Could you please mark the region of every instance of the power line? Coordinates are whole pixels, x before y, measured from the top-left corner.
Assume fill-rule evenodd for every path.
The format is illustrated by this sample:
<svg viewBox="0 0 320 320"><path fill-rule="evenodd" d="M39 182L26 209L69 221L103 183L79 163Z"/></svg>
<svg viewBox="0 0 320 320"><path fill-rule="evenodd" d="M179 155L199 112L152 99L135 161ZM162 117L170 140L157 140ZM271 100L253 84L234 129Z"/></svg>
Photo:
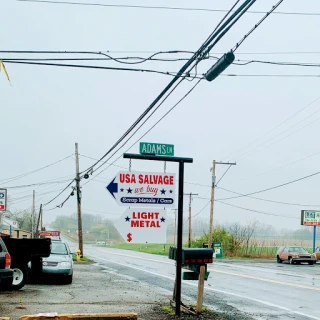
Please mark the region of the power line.
<svg viewBox="0 0 320 320"><path fill-rule="evenodd" d="M129 151L132 147L136 144L146 135L159 123L177 106L194 90L199 83L200 83L201 79L200 79L180 100L163 115L155 124L151 127L130 146L125 152ZM121 155L117 158L106 168L102 170L98 173L97 172L96 177L106 170L107 169L123 156L123 153L121 153ZM120 150L133 135L109 157L106 161L109 161L114 154ZM105 164L107 162L103 162L96 170L97 170ZM90 180L86 183L85 184L89 183ZM133 133L135 134L137 130Z"/></svg>
<svg viewBox="0 0 320 320"><path fill-rule="evenodd" d="M151 104L139 117L131 126L122 136L100 159L87 169L84 171L89 172L101 161L115 149L130 133L143 119L167 93L174 84L189 67L191 67L194 62L199 63L199 57L204 51L211 42L225 29L232 20L244 11L247 11L248 7L246 7L248 3L252 3L257 0L246 0L228 20L224 22L222 26L218 28L218 30L213 32L184 66L180 69L178 73ZM169 94L171 94L177 86L175 86ZM184 78L183 76L179 83L181 83ZM169 96L167 95L165 99Z"/></svg>
<svg viewBox="0 0 320 320"><path fill-rule="evenodd" d="M256 210L234 205L227 203L224 202L219 200L214 200L225 205L233 207L244 210L256 213L264 214L265 215L281 217L293 219L298 219L300 218L290 216L277 214L261 211Z"/></svg>
<svg viewBox="0 0 320 320"><path fill-rule="evenodd" d="M225 188L219 187L217 188L234 194L240 195L242 197L246 197L266 202L274 203L278 204L294 206L305 207L320 207L320 205L318 204L308 204L292 203L277 201L272 200L268 199L258 198L260 197L255 197L244 194L227 189Z"/></svg>
<svg viewBox="0 0 320 320"><path fill-rule="evenodd" d="M253 28L246 34L244 36L234 47L232 50L234 52L238 49L245 40L259 27L263 22L276 8L280 6L280 5L283 1L284 0L280 0L277 4L273 6L259 22L255 24Z"/></svg>
<svg viewBox="0 0 320 320"><path fill-rule="evenodd" d="M295 164L301 161L312 157L316 155L320 154L320 152L317 152L310 155L299 159L281 166L279 166L277 167L252 176L239 179L240 180L245 180L257 177L277 170L282 169L289 166L293 164Z"/></svg>
<svg viewBox="0 0 320 320"><path fill-rule="evenodd" d="M251 195L260 193L268 191L279 188L285 186L286 186L293 183L304 180L317 175L320 174L320 170L319 172L314 173L303 177L298 179L293 180L279 185L268 188L258 191L253 192L238 196L226 198L216 199L219 200L228 200L238 198L245 196L249 196Z"/></svg>
<svg viewBox="0 0 320 320"><path fill-rule="evenodd" d="M33 170L20 175L14 176L13 177L0 180L1 183L7 183L20 179L37 172L45 169L63 161L71 157L73 155L70 155L66 157L49 164L38 169Z"/></svg>
<svg viewBox="0 0 320 320"><path fill-rule="evenodd" d="M243 147L232 153L227 157L224 158L230 159L230 157L241 150L245 149L250 146L256 142L260 140L287 122L306 109L314 103L320 99L320 96L316 98L316 99L309 103L307 105L300 109L292 115L290 116L280 123L272 128L262 135L249 143ZM246 152L242 153L241 152L240 156L244 155Z"/></svg>
<svg viewBox="0 0 320 320"><path fill-rule="evenodd" d="M67 181L69 181L69 179L65 179L67 180L55 181L41 182L37 183L22 185L10 186L6 186L2 188L9 189L17 189L30 187L37 186L52 184L58 184L63 183Z"/></svg>
<svg viewBox="0 0 320 320"><path fill-rule="evenodd" d="M145 9L168 10L186 11L219 12L229 12L225 9L216 9L202 8L182 7L160 6L152 6L136 5L114 4L90 3L76 2L66 1L44 0L17 0L15 1L24 2L44 3L49 4L62 4L73 5L86 6L109 7L120 8ZM295 15L308 16L319 16L320 13L308 12L287 12L280 11L276 12L273 12L273 14L282 15L292 15L297 16ZM265 14L265 11L250 11L249 9L248 13L253 14ZM234 10L230 12L235 12Z"/></svg>
<svg viewBox="0 0 320 320"><path fill-rule="evenodd" d="M200 78L193 75L189 73L182 73L178 75L178 73L166 71L168 72L163 71L148 69L126 68L111 67L103 66L86 65L68 64L55 63L35 62L23 61L5 60L1 60L5 63L18 64L32 65L43 66L63 67L74 68L95 69L106 70L119 71L140 72L152 73L166 75L179 78L185 78L189 77L194 78Z"/></svg>

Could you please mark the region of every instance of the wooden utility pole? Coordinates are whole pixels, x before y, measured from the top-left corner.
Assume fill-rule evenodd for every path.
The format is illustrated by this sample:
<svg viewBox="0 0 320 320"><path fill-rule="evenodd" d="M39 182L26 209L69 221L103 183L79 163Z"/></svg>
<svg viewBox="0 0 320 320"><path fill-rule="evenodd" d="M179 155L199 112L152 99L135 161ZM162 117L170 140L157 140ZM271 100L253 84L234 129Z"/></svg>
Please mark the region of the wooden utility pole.
<svg viewBox="0 0 320 320"><path fill-rule="evenodd" d="M193 194L192 192L188 194L184 194L187 195L189 195L189 210L188 227L188 246L190 249L191 245L191 239L192 229L192 225L191 221L192 217L191 215L192 211L191 207L192 197L194 195L199 195L197 194Z"/></svg>
<svg viewBox="0 0 320 320"><path fill-rule="evenodd" d="M40 221L42 214L42 205L41 203L38 217L36 229L36 233L35 234L38 239L38 234Z"/></svg>
<svg viewBox="0 0 320 320"><path fill-rule="evenodd" d="M236 163L222 162L217 162L214 160L213 159L213 164L211 169L212 173L212 177L211 196L210 215L209 237L208 240L208 248L211 248L212 246L212 238L213 226L214 206L214 200L216 181L216 172L215 174L217 164L228 165L230 166L224 174L219 181L220 181L232 165L236 165Z"/></svg>
<svg viewBox="0 0 320 320"><path fill-rule="evenodd" d="M34 238L34 226L35 220L34 222L35 216L35 190L33 190L33 201L32 206L31 221L31 238Z"/></svg>
<svg viewBox="0 0 320 320"><path fill-rule="evenodd" d="M78 240L79 244L80 256L83 257L83 241L82 226L81 207L81 196L80 183L79 164L78 144L79 143L75 143L75 148L76 168L76 183L77 201L77 205L78 225Z"/></svg>

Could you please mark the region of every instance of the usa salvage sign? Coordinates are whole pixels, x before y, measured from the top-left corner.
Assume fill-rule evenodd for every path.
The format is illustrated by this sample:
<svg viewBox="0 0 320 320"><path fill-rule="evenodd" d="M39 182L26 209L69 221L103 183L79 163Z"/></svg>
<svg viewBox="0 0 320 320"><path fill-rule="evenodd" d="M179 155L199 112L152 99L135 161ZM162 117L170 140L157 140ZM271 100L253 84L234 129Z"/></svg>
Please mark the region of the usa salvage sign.
<svg viewBox="0 0 320 320"><path fill-rule="evenodd" d="M6 211L7 203L7 189L0 189L0 211Z"/></svg>
<svg viewBox="0 0 320 320"><path fill-rule="evenodd" d="M157 243L166 244L166 233L167 229L166 214L165 210L162 209L158 210L156 209L148 210L141 208L137 208L133 209L127 209L120 218L114 224L115 228L116 228L124 240L128 243Z"/></svg>
<svg viewBox="0 0 320 320"><path fill-rule="evenodd" d="M175 204L175 174L169 173L132 172L118 172L116 176L106 187L106 188L119 205L127 206L152 207L154 208L159 207L173 207Z"/></svg>

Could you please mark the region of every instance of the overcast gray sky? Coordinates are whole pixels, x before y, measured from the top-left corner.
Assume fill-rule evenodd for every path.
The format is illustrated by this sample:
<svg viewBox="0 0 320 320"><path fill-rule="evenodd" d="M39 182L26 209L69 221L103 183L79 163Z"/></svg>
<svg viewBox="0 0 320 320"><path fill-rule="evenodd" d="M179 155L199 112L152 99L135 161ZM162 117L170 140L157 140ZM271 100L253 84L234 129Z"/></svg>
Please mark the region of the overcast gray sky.
<svg viewBox="0 0 320 320"><path fill-rule="evenodd" d="M194 157L194 163L185 166L185 192L198 193L201 198L210 198L211 168L212 160L236 161L237 165L230 169L219 186L239 193L249 193L281 184L319 171L320 148L318 144L320 112L320 99L254 143L250 144L319 97L319 79L307 77L228 77L224 75L212 82L202 81L195 90L142 140L175 144L176 156ZM8 82L4 73L0 71L1 139L1 180L40 168L74 153L74 143L79 142L81 171L94 163L88 157L97 158L103 155L145 109L172 78L158 74L6 64L12 86ZM147 56L153 52L169 50L197 50L225 13L217 12L138 9L21 2L10 0L2 4L2 24L5 30L0 37L2 50L51 50L110 51L111 56ZM318 40L319 16L289 15L273 14L246 40L236 53L236 59L319 63L320 45ZM230 204L263 212L291 217L280 217L247 211L220 203L215 204L215 222L245 222L254 220L280 227L299 228L300 209L318 209L313 207L281 205L244 197L225 201ZM75 175L75 159L71 157L53 166L9 183L1 182L3 187L8 187L10 197L17 200L11 205L19 210L31 207L33 188L9 188L54 179L60 182ZM121 168L112 165L83 188L83 212L100 213L103 217L115 220L125 209L117 205L104 188ZM320 205L318 184L320 175L290 185L258 194L257 197L283 202ZM224 73L242 75L319 75L318 68L250 64L245 66L233 65ZM247 13L211 52L219 57L232 48L264 14ZM139 1L134 5L143 5L229 9L235 0L183 0ZM135 141L193 86L194 82L184 81L132 140L128 147ZM277 11L286 12L320 12L320 3L316 0L285 0ZM54 197L68 182L35 186L37 207ZM60 209L45 211L44 220L50 222L59 214L76 213L76 200L74 196ZM184 62L150 62L135 67L177 72ZM132 170L163 171L163 164L133 161ZM258 0L251 10L268 11L277 0ZM199 212L210 200L194 198L192 206L193 214ZM82 0L87 3L132 4L132 1ZM211 60L199 63L198 73L205 73L215 61ZM86 64L120 67L131 67L107 61L85 63ZM50 209L62 202L72 190L70 189L45 208ZM216 193L217 200L235 195L217 188ZM197 217L209 218L209 205ZM228 167L217 166L218 180ZM167 164L167 172L177 172L177 165ZM114 164L128 168L128 161L121 159ZM1 59L19 57L11 54L1 54ZM289 52L315 52L307 54L289 54ZM189 56L182 55L163 56L171 58ZM129 152L138 152L137 144Z"/></svg>

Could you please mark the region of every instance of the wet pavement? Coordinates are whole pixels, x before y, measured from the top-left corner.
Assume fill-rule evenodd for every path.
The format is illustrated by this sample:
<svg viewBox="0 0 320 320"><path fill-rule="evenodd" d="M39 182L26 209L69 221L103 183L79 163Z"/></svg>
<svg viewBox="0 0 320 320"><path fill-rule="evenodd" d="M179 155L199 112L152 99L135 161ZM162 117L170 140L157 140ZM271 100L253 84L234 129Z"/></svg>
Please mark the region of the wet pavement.
<svg viewBox="0 0 320 320"><path fill-rule="evenodd" d="M152 255L144 253L89 245L84 245L85 255L94 260L95 264L75 264L74 275L74 281L72 285L60 285L55 283L37 284L26 285L22 290L15 292L0 292L0 316L11 316L15 320L22 315L44 312L73 313L118 312L137 312L140 320L149 320L152 313L160 305L168 305L172 296L175 274L175 261L170 260L165 256ZM268 261L259 262L253 261L236 261L216 260L207 267L211 274L205 284L204 304L210 309L228 314L226 319L249 320L257 319L304 320L311 319L320 320L320 309L318 305L320 298L320 263L314 266L281 264ZM182 281L182 299L185 304L195 304L197 299L197 281ZM70 243L71 249L76 249L76 244Z"/></svg>
<svg viewBox="0 0 320 320"><path fill-rule="evenodd" d="M291 265L286 263L278 264L274 261L257 262L251 261L237 261L215 260L214 264L207 266L210 273L209 279L205 283L205 293L204 302L209 308L219 311L234 309L249 315L254 319L297 319L301 320L310 319L320 320L320 310L318 303L320 296L320 264L310 266L306 264L300 265ZM151 255L146 253L91 246L86 246L86 255L110 270L132 277L153 287L158 287L160 291L172 292L175 274L175 262L164 256ZM196 303L197 281L183 281L182 289L183 301L187 303Z"/></svg>

